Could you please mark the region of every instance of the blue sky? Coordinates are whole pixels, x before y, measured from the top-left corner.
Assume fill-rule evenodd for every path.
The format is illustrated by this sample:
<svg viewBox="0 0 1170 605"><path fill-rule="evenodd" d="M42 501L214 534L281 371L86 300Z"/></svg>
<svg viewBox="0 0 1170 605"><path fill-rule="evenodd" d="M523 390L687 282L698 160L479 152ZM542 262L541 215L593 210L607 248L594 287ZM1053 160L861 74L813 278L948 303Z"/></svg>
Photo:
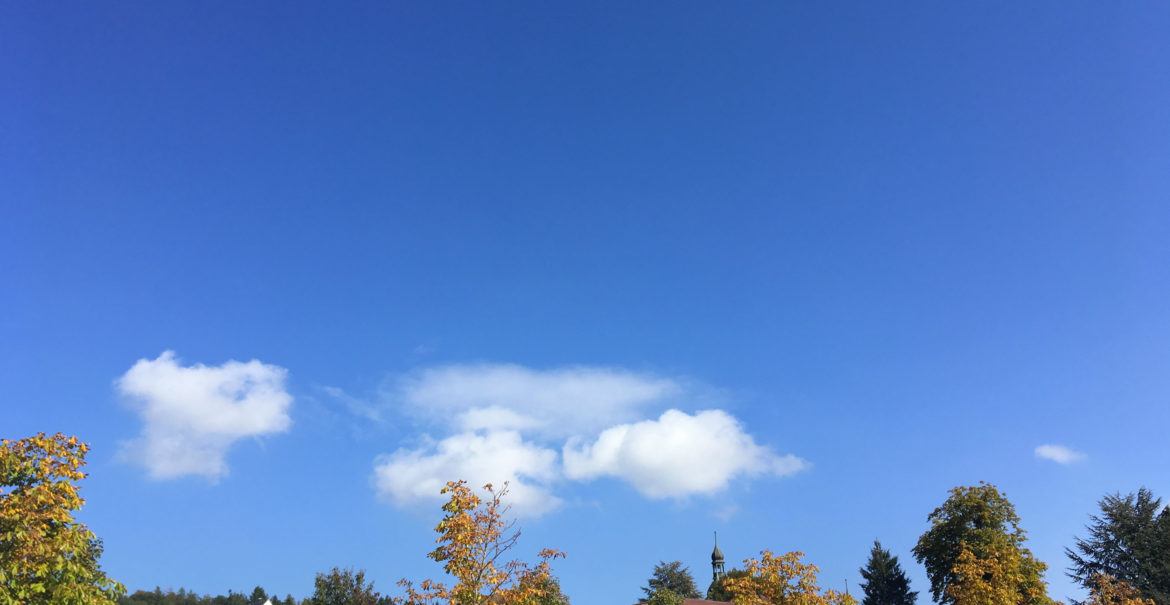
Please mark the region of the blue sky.
<svg viewBox="0 0 1170 605"><path fill-rule="evenodd" d="M3 438L63 430L93 444L82 517L105 541L104 568L131 588L182 587L215 594L254 587L308 597L314 573L339 565L364 568L386 593L399 578L436 577L440 568L426 559L439 509L428 488L446 479L513 480L523 558L548 545L569 553L556 570L577 605L630 603L658 560L683 560L706 587L713 530L731 563L766 549L805 551L828 586L853 588L875 537L899 555L926 603L928 586L909 550L950 487L992 481L1015 503L1056 597L1075 596L1063 554L1103 494L1146 487L1169 498L1170 287L1170 9L1163 3L900 4L846 3L504 3L9 3L0 7L0 369ZM1039 457L1041 445L1068 447L1073 459Z"/></svg>

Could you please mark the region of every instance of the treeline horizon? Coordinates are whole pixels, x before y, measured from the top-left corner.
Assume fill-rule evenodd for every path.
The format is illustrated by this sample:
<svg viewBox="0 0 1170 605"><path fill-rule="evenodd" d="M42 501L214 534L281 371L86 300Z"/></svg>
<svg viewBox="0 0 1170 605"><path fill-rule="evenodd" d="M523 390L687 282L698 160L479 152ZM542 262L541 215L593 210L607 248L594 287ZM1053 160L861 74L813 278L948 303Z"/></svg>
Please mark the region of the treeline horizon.
<svg viewBox="0 0 1170 605"><path fill-rule="evenodd" d="M243 605L270 600L273 605L399 605L492 603L496 605L569 605L551 565L566 554L554 548L542 548L535 563L503 558L515 545L520 533L503 517L508 486L484 485L482 498L463 480L449 481L440 492L448 496L434 549L426 556L444 567L441 579L399 580L396 597L379 594L361 570L335 568L315 575L313 594L305 599L270 594L258 585L250 594L202 595L186 590L139 590L127 596L125 587L100 569L103 541L72 516L84 503L75 484L86 476L82 470L89 445L72 436L39 434L18 441L0 440L0 603L19 605ZM1033 555L1013 504L993 485L983 482L976 486L955 486L945 501L926 516L928 526L912 550L915 560L925 568L931 599L941 605L1060 605L1048 595L1047 564ZM1135 493L1107 495L1098 502L1099 514L1090 514L1086 538L1075 537L1065 553L1071 563L1065 573L1090 593L1086 601L1072 605L1170 605L1170 508L1144 486ZM818 568L798 551L779 554L763 549L757 559L747 558L741 571L733 570L708 590L708 598L758 605L856 605L860 602L849 594L818 586ZM911 605L918 600L896 558L875 541L868 564L861 569L866 605ZM644 590L647 605L674 605L701 596L687 570L680 564L660 564Z"/></svg>
<svg viewBox="0 0 1170 605"><path fill-rule="evenodd" d="M1099 514L1090 514L1086 538L1076 537L1065 553L1070 562L1065 574L1090 593L1083 603L1070 599L1073 605L1170 605L1170 508L1144 486L1134 493L1107 495L1098 502ZM975 559L974 535L961 535L967 525L986 525L993 544L1002 534L1008 541L996 544L995 557L1020 558L1028 586L1000 589L1022 591L1021 604L1060 603L1048 596L1044 574L1049 568L1023 547L1025 539L1011 503L989 483L974 487L956 487L950 499L927 517L933 524L913 549L914 558L925 567L932 601L946 605L967 605L972 597L963 593L963 568ZM372 582L365 584L364 572L337 568L317 575L315 595L300 600L287 593L283 598L257 585L250 593L230 591L225 595L198 594L183 588L140 590L119 599L119 605L247 605L269 599L273 605L391 605L404 602L401 597L384 596L374 591ZM659 562L636 601L653 605L675 605L688 598L730 602L763 573L761 561L747 559L744 568L733 568L701 592L689 570L679 561ZM867 562L861 569L862 605L913 605L918 600L898 559L875 539ZM567 605L570 599L562 593L554 576L548 579L553 589L540 602ZM803 563L799 552L775 557L793 569L804 570L813 566ZM812 596L827 603L846 603L850 596L830 591ZM967 572L984 574L994 571L977 565ZM343 593L342 601L326 595ZM959 547L958 556L945 550Z"/></svg>

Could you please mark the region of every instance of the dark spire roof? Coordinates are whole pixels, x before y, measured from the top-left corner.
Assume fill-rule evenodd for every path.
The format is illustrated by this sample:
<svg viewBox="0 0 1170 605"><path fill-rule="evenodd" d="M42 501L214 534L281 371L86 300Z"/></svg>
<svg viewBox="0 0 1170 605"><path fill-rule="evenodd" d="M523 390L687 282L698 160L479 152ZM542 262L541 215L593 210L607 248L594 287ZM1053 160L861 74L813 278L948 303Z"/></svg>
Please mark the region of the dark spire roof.
<svg viewBox="0 0 1170 605"><path fill-rule="evenodd" d="M712 553L711 558L713 562L720 561L724 561L724 556L722 552L719 548L717 542L717 532L715 538L715 547Z"/></svg>

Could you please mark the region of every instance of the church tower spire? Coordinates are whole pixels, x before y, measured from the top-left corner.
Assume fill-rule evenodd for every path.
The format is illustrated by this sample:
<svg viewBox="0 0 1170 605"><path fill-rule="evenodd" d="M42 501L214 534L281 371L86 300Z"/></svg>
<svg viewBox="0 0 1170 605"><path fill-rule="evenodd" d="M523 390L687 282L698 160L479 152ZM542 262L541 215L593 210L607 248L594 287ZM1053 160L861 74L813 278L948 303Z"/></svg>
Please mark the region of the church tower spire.
<svg viewBox="0 0 1170 605"><path fill-rule="evenodd" d="M715 532L715 546L711 556L713 575L713 582L717 582L726 575L724 563L724 556L718 546L717 537L717 532Z"/></svg>

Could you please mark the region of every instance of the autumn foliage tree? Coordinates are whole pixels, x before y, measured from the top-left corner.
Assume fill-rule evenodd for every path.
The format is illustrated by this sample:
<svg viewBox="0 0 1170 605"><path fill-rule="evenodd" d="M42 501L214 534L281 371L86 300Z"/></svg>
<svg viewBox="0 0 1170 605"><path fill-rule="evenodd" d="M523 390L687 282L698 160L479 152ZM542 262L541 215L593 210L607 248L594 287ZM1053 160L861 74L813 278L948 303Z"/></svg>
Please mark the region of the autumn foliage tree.
<svg viewBox="0 0 1170 605"><path fill-rule="evenodd" d="M1090 592L1090 597L1081 605L1155 605L1155 600L1148 598L1143 598L1140 592L1125 582L1106 574L1097 574L1092 578L1093 582Z"/></svg>
<svg viewBox="0 0 1170 605"><path fill-rule="evenodd" d="M928 516L931 526L920 538L913 551L918 561L925 566L935 601L947 605L1051 605L1043 578L1047 566L1022 545L1026 539L1013 505L993 485L982 483L973 487L957 487L950 490L951 496Z"/></svg>
<svg viewBox="0 0 1170 605"><path fill-rule="evenodd" d="M77 523L72 514L85 504L74 483L87 476L81 470L89 446L75 438L58 434L51 436L41 434L16 441L0 440L0 605L113 605L126 589L105 575L97 564L103 548L100 540L83 524Z"/></svg>
<svg viewBox="0 0 1170 605"><path fill-rule="evenodd" d="M507 485L498 491L490 484L483 486L489 497L482 499L471 490L464 481L448 482L442 493L449 494L449 501L442 507L446 514L436 528L438 545L428 556L435 561L443 564L445 573L455 581L451 584L427 579L416 585L406 579L399 582L406 592L404 605L425 605L441 603L452 605L490 604L495 605L531 605L566 602L562 595L550 593L560 590L551 571L551 561L565 556L560 550L544 549L538 555L540 562L534 566L515 560L505 560L505 554L515 546L520 534L512 529L512 523L504 521L503 515L508 511L502 500L507 492Z"/></svg>
<svg viewBox="0 0 1170 605"><path fill-rule="evenodd" d="M847 594L828 589L823 590L818 586L816 575L819 571L816 566L802 562L803 552L791 552L778 556L766 549L759 560L745 559L746 574L738 577L728 577L723 584L735 605L856 605L857 600Z"/></svg>

